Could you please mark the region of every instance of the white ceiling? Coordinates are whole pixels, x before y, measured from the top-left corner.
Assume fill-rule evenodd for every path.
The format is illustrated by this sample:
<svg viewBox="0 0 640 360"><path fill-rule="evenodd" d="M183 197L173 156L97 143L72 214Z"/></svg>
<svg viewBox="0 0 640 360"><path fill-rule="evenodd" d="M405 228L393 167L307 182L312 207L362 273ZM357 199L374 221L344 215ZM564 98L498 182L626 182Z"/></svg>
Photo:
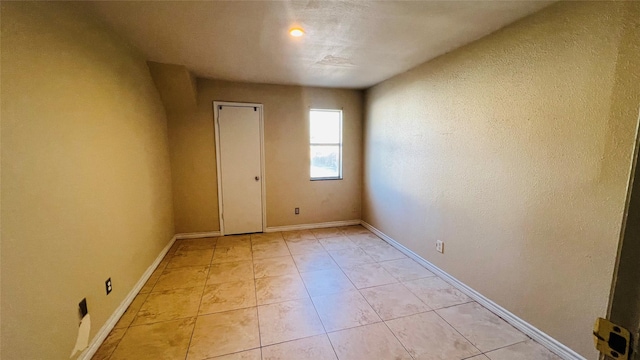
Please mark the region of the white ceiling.
<svg viewBox="0 0 640 360"><path fill-rule="evenodd" d="M184 65L199 77L248 82L353 88L366 88L433 58L480 38L514 21L549 5L549 1L371 1L356 0L335 1L173 1L165 2L125 1L92 2L88 4L98 17L142 51L152 61ZM305 29L306 36L296 39L288 35L288 28L299 26Z"/></svg>

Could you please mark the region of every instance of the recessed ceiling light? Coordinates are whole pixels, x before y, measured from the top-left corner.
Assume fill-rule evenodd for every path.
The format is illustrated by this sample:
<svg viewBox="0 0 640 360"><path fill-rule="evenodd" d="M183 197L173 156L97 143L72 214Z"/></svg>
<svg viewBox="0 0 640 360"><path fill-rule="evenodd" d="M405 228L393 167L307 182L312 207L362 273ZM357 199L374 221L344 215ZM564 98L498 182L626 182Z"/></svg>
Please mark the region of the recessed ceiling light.
<svg viewBox="0 0 640 360"><path fill-rule="evenodd" d="M304 35L305 33L303 29L299 28L293 28L289 30L289 34L294 37L300 37Z"/></svg>

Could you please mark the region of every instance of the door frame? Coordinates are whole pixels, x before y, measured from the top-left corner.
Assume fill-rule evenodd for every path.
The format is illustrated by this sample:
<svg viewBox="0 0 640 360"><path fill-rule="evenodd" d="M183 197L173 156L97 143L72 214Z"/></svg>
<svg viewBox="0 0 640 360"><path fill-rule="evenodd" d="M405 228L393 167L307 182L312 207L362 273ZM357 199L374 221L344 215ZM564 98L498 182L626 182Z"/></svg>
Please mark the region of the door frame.
<svg viewBox="0 0 640 360"><path fill-rule="evenodd" d="M214 125L216 156L216 171L218 194L218 207L220 230L221 236L225 235L224 226L223 211L224 207L222 195L221 166L220 140L219 119L219 106L246 107L251 107L258 108L259 113L260 153L260 166L261 188L262 218L262 232L266 232L266 190L265 167L264 134L263 104L257 103L234 102L222 101L213 101L214 119Z"/></svg>

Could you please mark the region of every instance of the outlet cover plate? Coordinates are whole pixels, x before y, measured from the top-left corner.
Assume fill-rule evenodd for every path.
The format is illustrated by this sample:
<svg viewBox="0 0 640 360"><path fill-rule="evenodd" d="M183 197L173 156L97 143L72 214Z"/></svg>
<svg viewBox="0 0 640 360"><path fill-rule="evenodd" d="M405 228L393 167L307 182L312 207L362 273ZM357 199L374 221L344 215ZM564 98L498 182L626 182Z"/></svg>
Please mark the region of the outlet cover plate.
<svg viewBox="0 0 640 360"><path fill-rule="evenodd" d="M444 242L441 240L437 240L436 243L436 250L441 253L444 253Z"/></svg>
<svg viewBox="0 0 640 360"><path fill-rule="evenodd" d="M108 278L105 282L106 294L109 295L112 290L112 285L111 278Z"/></svg>

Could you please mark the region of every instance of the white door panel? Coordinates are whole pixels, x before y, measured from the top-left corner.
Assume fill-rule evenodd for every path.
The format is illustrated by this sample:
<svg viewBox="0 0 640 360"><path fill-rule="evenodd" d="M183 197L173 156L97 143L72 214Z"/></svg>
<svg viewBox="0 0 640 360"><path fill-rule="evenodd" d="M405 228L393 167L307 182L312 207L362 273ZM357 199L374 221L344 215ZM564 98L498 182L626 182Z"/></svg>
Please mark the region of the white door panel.
<svg viewBox="0 0 640 360"><path fill-rule="evenodd" d="M219 149L222 210L224 234L235 234L261 232L263 228L262 219L263 221L261 159L260 108L241 106L226 106L218 107Z"/></svg>

